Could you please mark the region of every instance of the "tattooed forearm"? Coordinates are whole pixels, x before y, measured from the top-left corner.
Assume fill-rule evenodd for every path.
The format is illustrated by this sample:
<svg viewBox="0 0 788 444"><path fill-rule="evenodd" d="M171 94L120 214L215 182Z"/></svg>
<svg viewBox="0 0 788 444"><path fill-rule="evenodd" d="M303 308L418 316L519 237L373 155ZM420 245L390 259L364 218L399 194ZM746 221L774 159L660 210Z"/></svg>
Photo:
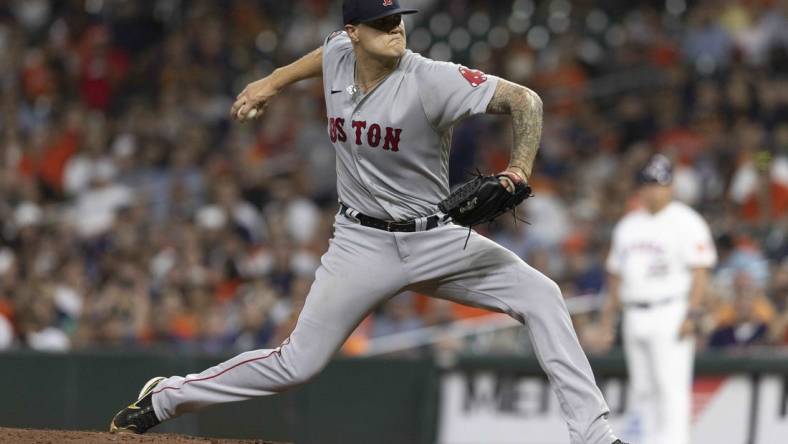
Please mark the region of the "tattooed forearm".
<svg viewBox="0 0 788 444"><path fill-rule="evenodd" d="M510 114L512 118L514 140L509 167L521 170L526 180L530 177L534 161L539 145L541 136L543 116L542 101L536 93L527 88L502 79L498 83L495 93L488 106L487 112L493 114Z"/></svg>

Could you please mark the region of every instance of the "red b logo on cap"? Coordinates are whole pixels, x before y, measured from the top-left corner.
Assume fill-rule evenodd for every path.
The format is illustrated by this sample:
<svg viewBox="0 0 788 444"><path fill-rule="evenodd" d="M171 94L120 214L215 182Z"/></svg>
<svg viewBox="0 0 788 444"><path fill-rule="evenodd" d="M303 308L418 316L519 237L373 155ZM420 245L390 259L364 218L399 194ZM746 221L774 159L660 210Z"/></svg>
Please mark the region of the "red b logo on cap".
<svg viewBox="0 0 788 444"><path fill-rule="evenodd" d="M383 6L392 6L393 4L393 0L383 0Z"/></svg>

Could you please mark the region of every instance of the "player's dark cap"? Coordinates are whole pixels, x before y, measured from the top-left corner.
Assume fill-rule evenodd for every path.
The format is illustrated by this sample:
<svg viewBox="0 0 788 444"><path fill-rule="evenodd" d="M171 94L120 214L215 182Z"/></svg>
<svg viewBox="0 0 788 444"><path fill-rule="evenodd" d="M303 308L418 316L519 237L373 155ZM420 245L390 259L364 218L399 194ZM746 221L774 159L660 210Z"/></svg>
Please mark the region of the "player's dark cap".
<svg viewBox="0 0 788 444"><path fill-rule="evenodd" d="M418 9L407 9L401 7L398 0L344 0L342 8L344 24L355 24L373 21L390 15L399 14L410 14L417 13Z"/></svg>
<svg viewBox="0 0 788 444"><path fill-rule="evenodd" d="M637 183L641 185L650 184L656 184L665 186L671 184L673 177L673 169L671 161L665 156L661 154L656 154L650 158L646 164L638 171L637 178Z"/></svg>

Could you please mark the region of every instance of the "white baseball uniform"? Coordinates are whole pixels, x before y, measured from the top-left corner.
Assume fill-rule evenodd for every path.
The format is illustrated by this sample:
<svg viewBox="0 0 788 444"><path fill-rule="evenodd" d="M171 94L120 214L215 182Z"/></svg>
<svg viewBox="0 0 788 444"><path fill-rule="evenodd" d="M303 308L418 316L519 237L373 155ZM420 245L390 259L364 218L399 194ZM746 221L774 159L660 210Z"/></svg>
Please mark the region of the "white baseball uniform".
<svg viewBox="0 0 788 444"><path fill-rule="evenodd" d="M462 249L468 229L450 223L428 224L425 218L436 213L438 202L449 194L448 163L452 125L465 116L484 113L494 93L498 79L454 64L433 61L407 50L396 69L375 88L365 94L356 88L354 75L355 57L349 37L338 31L325 40L322 66L329 136L337 155L338 196L349 209L336 215L334 233L292 335L277 349L249 351L198 374L165 379L154 390L153 403L157 418L164 420L211 405L273 394L307 381L322 369L365 315L376 305L401 291L412 290L512 315L529 329L538 357L557 394L574 444L609 444L615 440L607 421L608 408L596 385L589 363L580 347L558 286L505 248L473 232L466 250ZM395 222L416 218L416 232L392 232L358 224L357 214Z"/></svg>
<svg viewBox="0 0 788 444"><path fill-rule="evenodd" d="M643 209L630 212L614 228L611 250L607 260L607 270L620 278L619 294L623 310L623 340L630 380L631 403L640 416L642 424L642 444L689 444L690 408L694 345L692 338L679 339L679 329L687 314L689 293L692 282L692 269L712 267L716 261L716 253L709 228L699 214L683 203L672 202L659 212L652 214Z"/></svg>

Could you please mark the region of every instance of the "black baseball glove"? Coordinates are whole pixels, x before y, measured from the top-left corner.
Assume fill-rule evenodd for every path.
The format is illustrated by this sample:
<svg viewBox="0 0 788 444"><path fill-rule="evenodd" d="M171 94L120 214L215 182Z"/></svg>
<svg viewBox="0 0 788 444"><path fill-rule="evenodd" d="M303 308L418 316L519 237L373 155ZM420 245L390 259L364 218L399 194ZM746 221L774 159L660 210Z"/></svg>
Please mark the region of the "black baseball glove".
<svg viewBox="0 0 788 444"><path fill-rule="evenodd" d="M439 209L459 225L470 227L493 220L504 213L512 211L524 200L532 195L530 186L523 182L514 183L514 192L510 192L501 184L500 177L507 177L504 175L479 175L460 186L445 199L439 203Z"/></svg>

